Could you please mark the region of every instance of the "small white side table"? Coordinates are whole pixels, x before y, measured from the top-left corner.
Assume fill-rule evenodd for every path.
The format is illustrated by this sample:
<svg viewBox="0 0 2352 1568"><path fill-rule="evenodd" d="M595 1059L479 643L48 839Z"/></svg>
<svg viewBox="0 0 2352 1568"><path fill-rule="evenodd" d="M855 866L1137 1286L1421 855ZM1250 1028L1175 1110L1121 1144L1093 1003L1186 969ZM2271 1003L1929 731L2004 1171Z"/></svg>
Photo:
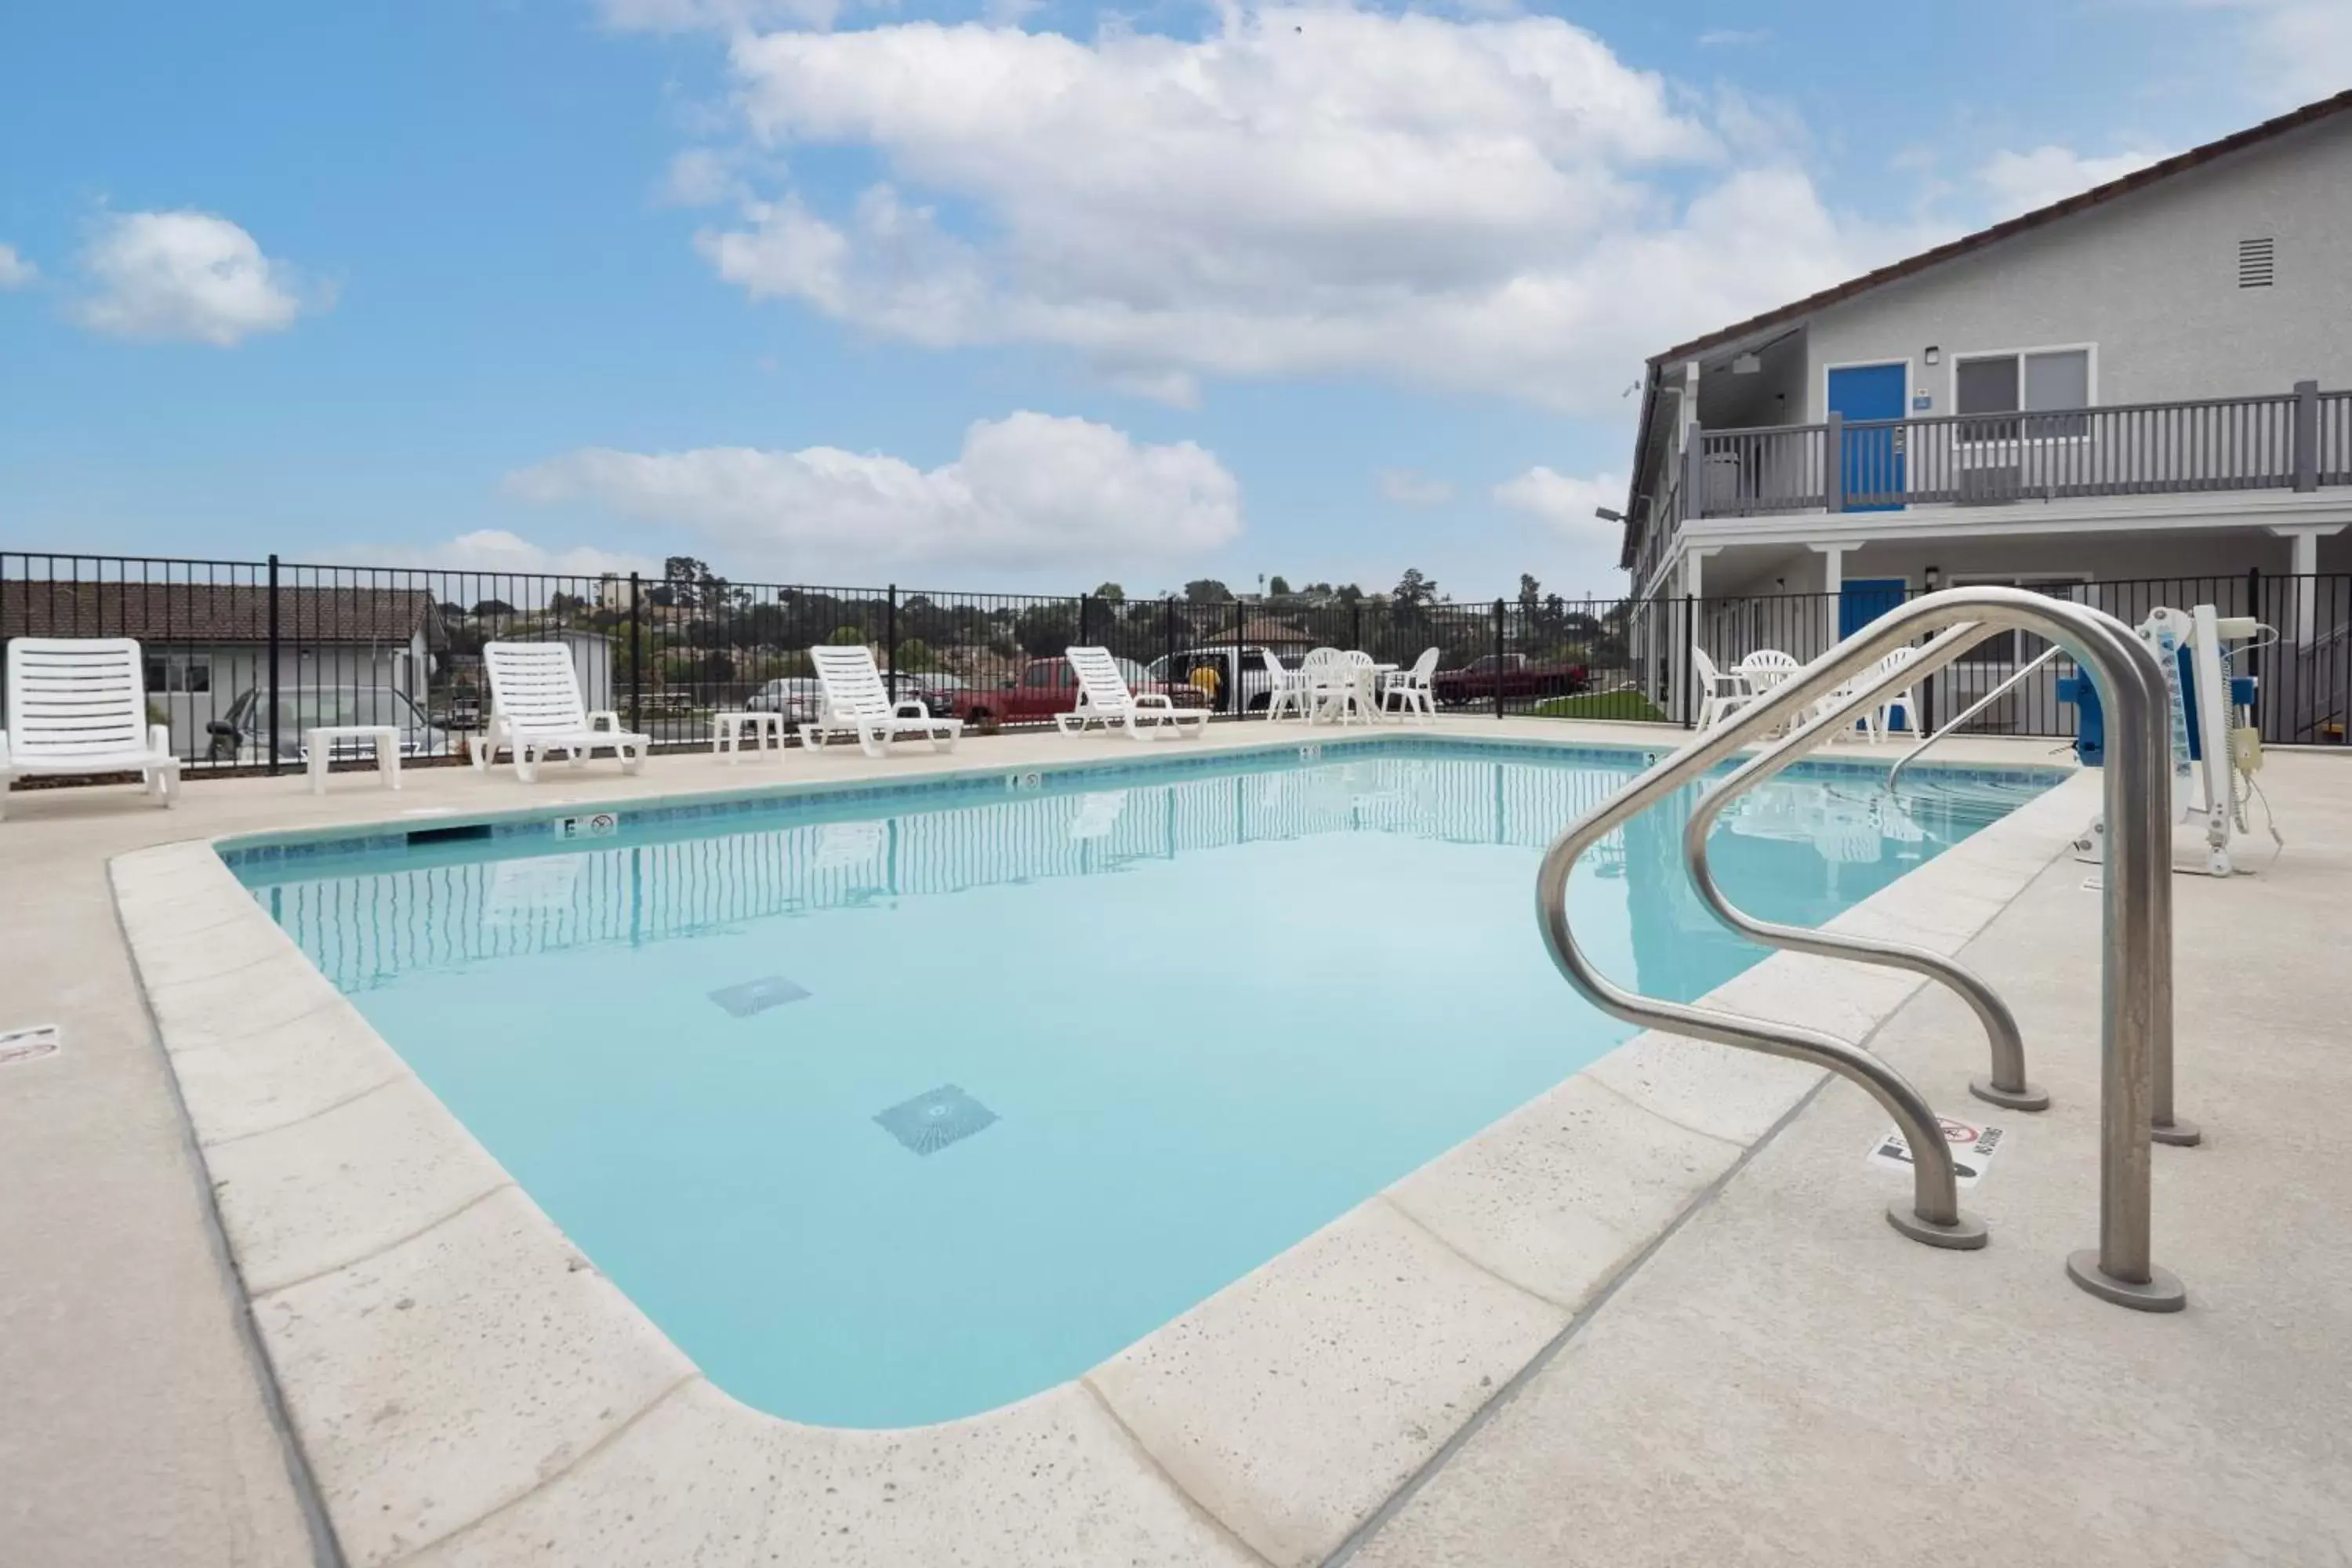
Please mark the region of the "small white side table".
<svg viewBox="0 0 2352 1568"><path fill-rule="evenodd" d="M763 755L772 750L780 756L784 740L783 715L779 711L725 711L713 713L713 756L724 755L731 765L738 758L747 733L755 751Z"/></svg>
<svg viewBox="0 0 2352 1568"><path fill-rule="evenodd" d="M304 731L309 786L314 795L325 793L332 744L337 740L373 740L380 784L396 791L401 787L399 775L401 729L391 725L339 725L313 727Z"/></svg>

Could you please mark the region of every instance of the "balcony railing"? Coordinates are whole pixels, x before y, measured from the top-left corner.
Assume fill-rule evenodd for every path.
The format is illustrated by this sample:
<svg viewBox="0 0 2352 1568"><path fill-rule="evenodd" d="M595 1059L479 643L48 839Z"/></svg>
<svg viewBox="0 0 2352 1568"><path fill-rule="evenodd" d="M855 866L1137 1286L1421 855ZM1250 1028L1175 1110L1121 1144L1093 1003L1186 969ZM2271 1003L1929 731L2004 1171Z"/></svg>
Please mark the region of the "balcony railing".
<svg viewBox="0 0 2352 1568"><path fill-rule="evenodd" d="M2352 483L2352 392L2323 392L2305 382L2284 395L2062 410L1864 421L1704 432L1686 450L1678 485L1685 517L1731 517L1930 505L1993 505L2096 497L2260 489L2305 490Z"/></svg>

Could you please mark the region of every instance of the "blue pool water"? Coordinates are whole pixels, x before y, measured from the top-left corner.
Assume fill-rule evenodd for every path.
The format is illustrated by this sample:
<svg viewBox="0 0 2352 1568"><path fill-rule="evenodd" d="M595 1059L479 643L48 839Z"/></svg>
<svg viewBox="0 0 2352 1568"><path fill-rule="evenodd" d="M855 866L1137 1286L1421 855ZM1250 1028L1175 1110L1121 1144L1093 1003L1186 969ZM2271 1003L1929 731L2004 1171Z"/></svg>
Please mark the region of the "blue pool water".
<svg viewBox="0 0 2352 1568"><path fill-rule="evenodd" d="M1581 1003L1550 966L1531 911L1541 847L1642 765L1637 753L1496 754L1428 743L1405 753L1262 762L884 794L675 822L624 812L611 837L566 842L547 824L506 837L269 858L229 853L254 894L557 1222L720 1385L752 1405L809 1423L892 1427L978 1413L1076 1375L1594 1058L1630 1032ZM1823 921L2031 796L2042 781L1922 772L1898 805L1865 772L1814 765L1738 802L1717 833L1715 859L1731 895L1764 917ZM1697 907L1677 860L1687 796L1634 822L1580 867L1571 895L1604 969L1650 993L1695 999L1760 957Z"/></svg>

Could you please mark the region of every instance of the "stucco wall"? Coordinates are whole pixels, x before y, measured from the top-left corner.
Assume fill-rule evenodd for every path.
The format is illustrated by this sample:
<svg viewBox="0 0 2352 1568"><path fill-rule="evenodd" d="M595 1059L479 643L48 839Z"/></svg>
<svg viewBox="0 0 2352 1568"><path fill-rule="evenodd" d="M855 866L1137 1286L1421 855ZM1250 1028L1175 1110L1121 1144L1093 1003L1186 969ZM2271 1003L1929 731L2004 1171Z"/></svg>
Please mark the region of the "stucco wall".
<svg viewBox="0 0 2352 1568"><path fill-rule="evenodd" d="M1976 255L1825 310L1810 325L1806 420L1824 417L1825 368L1832 363L1911 359L1911 393L1929 395L1936 415L1954 412L1952 371L1958 356L1976 352L2093 343L2093 401L2105 405L2287 392L2297 380L2316 379L2325 389L2352 388L2352 115L2344 114L1993 247ZM2237 283L2238 241L2263 236L2276 239L2276 283L2244 290ZM1938 366L1922 363L1925 346L1941 349Z"/></svg>

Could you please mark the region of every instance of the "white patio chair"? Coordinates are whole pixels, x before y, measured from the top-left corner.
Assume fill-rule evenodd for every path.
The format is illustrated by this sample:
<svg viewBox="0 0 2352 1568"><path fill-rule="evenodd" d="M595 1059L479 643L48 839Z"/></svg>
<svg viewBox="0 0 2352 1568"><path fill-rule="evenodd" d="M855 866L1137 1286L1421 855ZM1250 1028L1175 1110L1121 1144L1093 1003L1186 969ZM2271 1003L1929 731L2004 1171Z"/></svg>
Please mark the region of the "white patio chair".
<svg viewBox="0 0 2352 1568"><path fill-rule="evenodd" d="M820 711L814 721L800 725L799 731L803 748L820 750L830 733L853 732L866 754L877 758L888 756L890 745L902 737L919 736L929 740L936 752L952 752L963 728L960 719L933 717L923 700L910 698L893 701L869 649L862 646L822 645L808 650L822 693Z"/></svg>
<svg viewBox="0 0 2352 1568"><path fill-rule="evenodd" d="M1696 724L1699 731L1708 729L1757 700L1758 691L1746 675L1738 671L1721 672L1703 648L1694 644L1690 649L1700 694L1700 707Z"/></svg>
<svg viewBox="0 0 2352 1568"><path fill-rule="evenodd" d="M1287 668L1271 650L1260 650L1269 684L1269 694L1266 715L1269 721L1279 720L1288 710L1295 710L1302 720L1309 718L1308 689L1303 671Z"/></svg>
<svg viewBox="0 0 2352 1568"><path fill-rule="evenodd" d="M1119 727L1130 739L1164 738L1171 734L1196 740L1205 733L1210 716L1208 709L1178 709L1171 696L1163 692L1133 693L1128 686L1113 655L1106 647L1071 647L1066 649L1066 657L1081 688L1074 710L1054 716L1056 726L1064 735L1081 733L1090 722Z"/></svg>
<svg viewBox="0 0 2352 1568"><path fill-rule="evenodd" d="M1869 718L1870 739L1874 744L1891 736L1893 713L1898 708L1902 710L1906 729L1915 734L1924 733L1916 687L1906 684L1902 688L1890 691L1875 708ZM1892 651L1878 662L1876 668L1881 673L1896 671L1909 666L1917 658L1917 648L1904 646Z"/></svg>
<svg viewBox="0 0 2352 1568"><path fill-rule="evenodd" d="M1416 711L1434 725L1433 676L1442 655L1439 647L1426 647L1412 666L1389 673L1381 686L1380 707L1384 713L1393 707L1401 718Z"/></svg>
<svg viewBox="0 0 2352 1568"><path fill-rule="evenodd" d="M1374 717L1376 662L1370 653L1360 650L1342 650L1309 675L1310 719L1317 721L1351 722L1360 719L1369 723Z"/></svg>
<svg viewBox="0 0 2352 1568"><path fill-rule="evenodd" d="M139 772L147 795L168 808L176 796L182 762L172 751L169 726L149 722L141 646L134 638L11 638L6 648L6 724L0 733L0 813L16 777Z"/></svg>
<svg viewBox="0 0 2352 1568"><path fill-rule="evenodd" d="M1792 655L1781 650L1766 648L1754 651L1741 658L1735 667L1736 672L1747 678L1754 693L1759 697L1793 677L1801 667L1799 660Z"/></svg>
<svg viewBox="0 0 2352 1568"><path fill-rule="evenodd" d="M483 658L492 694L492 709L484 732L468 737L469 757L477 771L487 771L501 748L510 752L518 778L526 784L536 781L538 763L552 752L566 752L570 765L578 766L597 750L613 751L625 773L636 773L649 751L650 736L621 730L618 714L611 710L586 710L569 647L562 642L493 642L484 645Z"/></svg>

